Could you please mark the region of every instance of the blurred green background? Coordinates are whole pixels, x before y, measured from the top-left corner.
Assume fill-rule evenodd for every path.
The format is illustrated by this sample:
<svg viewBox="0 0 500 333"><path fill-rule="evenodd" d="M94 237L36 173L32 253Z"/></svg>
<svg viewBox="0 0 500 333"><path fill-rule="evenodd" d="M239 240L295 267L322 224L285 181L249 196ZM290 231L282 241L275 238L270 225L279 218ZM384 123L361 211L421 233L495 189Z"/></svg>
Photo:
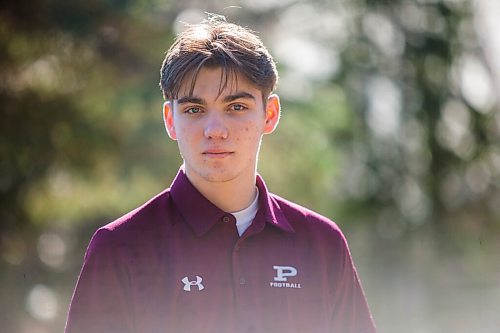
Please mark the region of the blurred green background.
<svg viewBox="0 0 500 333"><path fill-rule="evenodd" d="M161 119L162 98L158 87L160 63L183 22L199 22L208 11L222 14L232 21L257 30L279 65L283 114L278 131L264 139L259 169L272 191L333 218L345 232L380 332L500 332L500 37L500 2L485 0L343 0L170 1L166 0L34 0L0 2L0 325L2 332L39 333L62 331L71 296L88 242L95 229L117 218L167 187L181 163L176 144L167 138Z"/></svg>

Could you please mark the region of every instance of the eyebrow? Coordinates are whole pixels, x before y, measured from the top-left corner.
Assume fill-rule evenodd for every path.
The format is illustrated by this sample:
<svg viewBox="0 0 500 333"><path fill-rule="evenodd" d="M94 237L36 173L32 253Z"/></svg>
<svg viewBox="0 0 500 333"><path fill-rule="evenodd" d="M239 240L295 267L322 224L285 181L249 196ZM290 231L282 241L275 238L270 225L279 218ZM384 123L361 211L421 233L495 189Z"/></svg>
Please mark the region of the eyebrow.
<svg viewBox="0 0 500 333"><path fill-rule="evenodd" d="M230 102L238 99L243 98L249 99L256 100L255 96L250 93L246 92L238 92L234 94L227 96L224 98L224 102Z"/></svg>
<svg viewBox="0 0 500 333"><path fill-rule="evenodd" d="M186 97L182 97L177 100L177 104L183 104L188 103L199 104L203 105L206 104L204 99L192 96L184 96Z"/></svg>
<svg viewBox="0 0 500 333"><path fill-rule="evenodd" d="M244 98L249 99L256 100L255 96L248 92L237 92L237 93L224 97L223 101L227 103L227 102L231 102L241 98L246 99ZM182 97L177 100L177 104L183 104L188 103L204 105L207 103L204 99L194 96L185 96L183 97Z"/></svg>

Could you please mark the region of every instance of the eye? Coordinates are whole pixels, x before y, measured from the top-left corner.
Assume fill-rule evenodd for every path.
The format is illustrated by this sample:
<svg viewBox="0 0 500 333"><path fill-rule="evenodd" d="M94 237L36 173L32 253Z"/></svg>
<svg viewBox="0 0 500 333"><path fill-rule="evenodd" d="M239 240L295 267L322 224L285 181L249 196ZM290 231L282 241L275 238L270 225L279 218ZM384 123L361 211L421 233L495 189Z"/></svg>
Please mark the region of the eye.
<svg viewBox="0 0 500 333"><path fill-rule="evenodd" d="M196 114L201 113L201 109L198 107L189 107L184 110L184 113L191 114Z"/></svg>
<svg viewBox="0 0 500 333"><path fill-rule="evenodd" d="M234 111L238 111L239 112L243 111L247 109L247 107L241 104L234 104L230 106L230 110Z"/></svg>

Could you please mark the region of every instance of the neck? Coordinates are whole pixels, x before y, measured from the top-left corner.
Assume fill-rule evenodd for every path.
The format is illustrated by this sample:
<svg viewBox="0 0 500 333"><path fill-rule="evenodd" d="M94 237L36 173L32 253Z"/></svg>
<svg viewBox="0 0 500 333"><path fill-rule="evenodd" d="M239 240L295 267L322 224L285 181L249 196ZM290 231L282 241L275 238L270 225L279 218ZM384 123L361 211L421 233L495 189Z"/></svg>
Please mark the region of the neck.
<svg viewBox="0 0 500 333"><path fill-rule="evenodd" d="M217 207L226 212L237 212L246 208L251 204L255 197L255 189L256 183L255 174L247 176L243 180L240 176L237 179L220 182L213 182L195 177L190 177L189 171L185 173L187 177L193 185L200 193Z"/></svg>

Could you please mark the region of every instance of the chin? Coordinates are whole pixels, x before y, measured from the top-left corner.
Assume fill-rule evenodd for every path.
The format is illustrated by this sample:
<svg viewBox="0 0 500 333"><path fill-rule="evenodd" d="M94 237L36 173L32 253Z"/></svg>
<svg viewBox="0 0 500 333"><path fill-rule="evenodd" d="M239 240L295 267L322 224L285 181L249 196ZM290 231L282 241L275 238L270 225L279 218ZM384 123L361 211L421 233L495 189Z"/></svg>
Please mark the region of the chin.
<svg viewBox="0 0 500 333"><path fill-rule="evenodd" d="M241 179L242 180L246 178L251 171L246 168L237 167L237 166L234 162L232 166L224 165L213 165L206 167L187 167L189 173L194 177L198 179L206 182L217 183L223 183L237 180Z"/></svg>
<svg viewBox="0 0 500 333"><path fill-rule="evenodd" d="M206 181L219 183L232 181L233 180L237 178L237 176L232 174L224 173L208 173L201 176L206 180Z"/></svg>

